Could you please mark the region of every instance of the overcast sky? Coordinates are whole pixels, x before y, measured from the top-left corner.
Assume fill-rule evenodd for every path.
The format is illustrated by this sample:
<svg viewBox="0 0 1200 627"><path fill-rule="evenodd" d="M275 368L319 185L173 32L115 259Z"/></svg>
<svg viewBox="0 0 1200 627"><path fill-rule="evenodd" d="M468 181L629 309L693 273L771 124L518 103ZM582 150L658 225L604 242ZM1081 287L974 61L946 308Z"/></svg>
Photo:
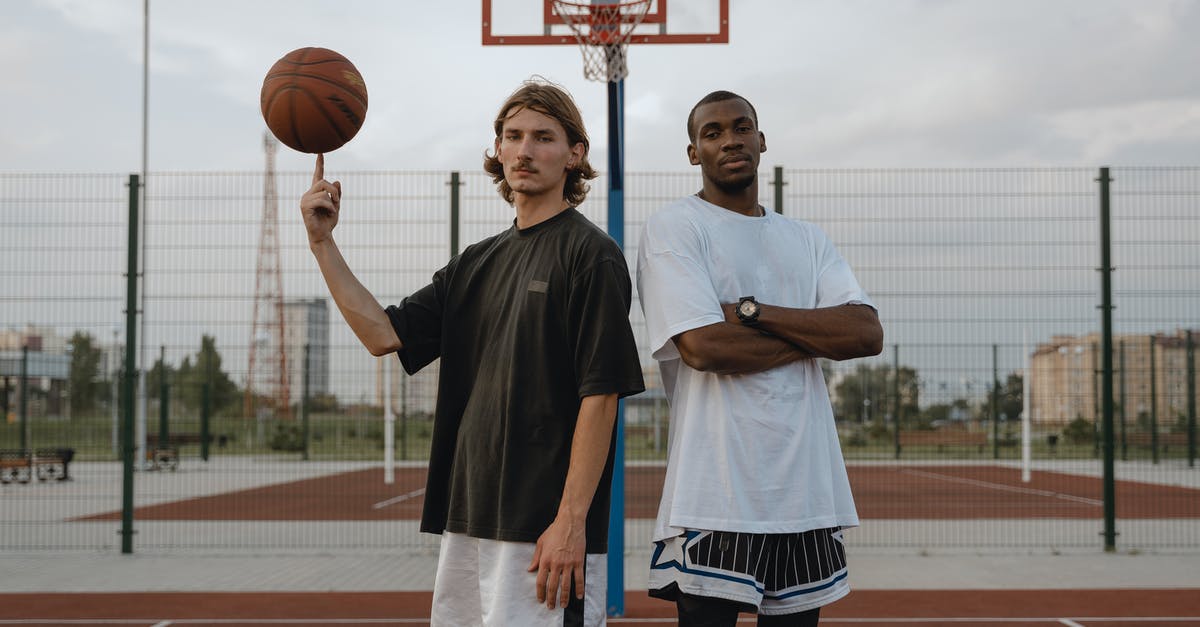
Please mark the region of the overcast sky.
<svg viewBox="0 0 1200 627"><path fill-rule="evenodd" d="M1200 141L1200 2L1187 0L1007 0L1003 2L928 0L732 0L730 45L636 47L630 52L631 75L626 82L627 168L642 170L686 170L684 120L694 101L713 89L732 89L754 101L769 145L763 166L836 167L1197 164ZM360 136L329 158L335 169L477 169L491 138L490 122L503 98L522 80L536 73L566 85L581 105L594 142L593 162L604 168L606 111L604 86L583 80L579 52L572 47L481 47L479 1L306 0L156 0L151 4L149 170L261 170L262 163L259 91L265 71L285 52L308 45L334 48L355 62L368 84L371 105ZM130 172L141 170L142 0L5 0L0 3L0 93L6 114L0 128L0 171ZM284 149L279 159L282 170L307 169L311 159Z"/></svg>

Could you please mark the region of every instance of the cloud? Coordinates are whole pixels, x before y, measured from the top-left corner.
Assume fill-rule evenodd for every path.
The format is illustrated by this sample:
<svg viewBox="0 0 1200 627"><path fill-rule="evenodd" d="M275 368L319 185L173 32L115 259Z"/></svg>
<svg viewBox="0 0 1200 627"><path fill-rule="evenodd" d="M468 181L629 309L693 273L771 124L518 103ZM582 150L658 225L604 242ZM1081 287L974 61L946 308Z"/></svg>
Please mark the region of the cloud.
<svg viewBox="0 0 1200 627"><path fill-rule="evenodd" d="M1048 116L1048 125L1057 134L1080 145L1083 158L1088 163L1104 163L1120 159L1131 146L1159 142L1200 142L1200 99L1194 100L1152 101L1106 107L1085 108L1059 112Z"/></svg>

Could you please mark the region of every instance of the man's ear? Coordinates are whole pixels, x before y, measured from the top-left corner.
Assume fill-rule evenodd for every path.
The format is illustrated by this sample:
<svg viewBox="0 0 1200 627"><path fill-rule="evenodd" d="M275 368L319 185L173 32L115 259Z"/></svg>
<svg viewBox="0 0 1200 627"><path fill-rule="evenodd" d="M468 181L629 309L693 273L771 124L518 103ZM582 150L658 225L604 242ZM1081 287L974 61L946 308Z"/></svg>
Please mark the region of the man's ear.
<svg viewBox="0 0 1200 627"><path fill-rule="evenodd" d="M695 146L689 143L686 149L690 164L693 165L699 165L700 162L697 156Z"/></svg>
<svg viewBox="0 0 1200 627"><path fill-rule="evenodd" d="M500 146L501 144L500 137L496 137L494 141L494 156L499 159L500 155L500 151L501 153Z"/></svg>
<svg viewBox="0 0 1200 627"><path fill-rule="evenodd" d="M760 142L760 153L766 152L767 148L765 138L765 134L759 130Z"/></svg>
<svg viewBox="0 0 1200 627"><path fill-rule="evenodd" d="M583 142L578 142L571 147L571 152L572 156L569 160L569 164L568 169L577 165L581 164L586 153L586 148Z"/></svg>

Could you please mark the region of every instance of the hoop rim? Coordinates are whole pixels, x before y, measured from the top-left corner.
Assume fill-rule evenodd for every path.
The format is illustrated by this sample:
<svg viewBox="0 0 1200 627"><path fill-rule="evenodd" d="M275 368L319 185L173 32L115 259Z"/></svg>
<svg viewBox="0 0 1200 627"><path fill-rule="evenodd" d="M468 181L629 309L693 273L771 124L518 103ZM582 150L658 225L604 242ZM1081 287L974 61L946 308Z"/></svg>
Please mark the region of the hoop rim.
<svg viewBox="0 0 1200 627"><path fill-rule="evenodd" d="M651 4L651 0L631 0L602 4L581 3L573 0L553 0L547 5L556 8L569 7L578 13L558 12L564 23L569 27L580 46L613 49L618 49L621 55L633 36L634 29L644 20Z"/></svg>

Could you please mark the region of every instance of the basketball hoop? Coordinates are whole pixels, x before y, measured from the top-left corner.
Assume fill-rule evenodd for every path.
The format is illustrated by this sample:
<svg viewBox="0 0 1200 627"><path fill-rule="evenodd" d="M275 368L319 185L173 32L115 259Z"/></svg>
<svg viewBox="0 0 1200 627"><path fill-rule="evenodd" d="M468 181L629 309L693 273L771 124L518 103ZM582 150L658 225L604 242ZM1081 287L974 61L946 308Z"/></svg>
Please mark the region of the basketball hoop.
<svg viewBox="0 0 1200 627"><path fill-rule="evenodd" d="M584 61L584 74L587 79L602 82L616 82L625 78L628 72L626 61L626 49L636 28L646 16L652 0L632 0L603 4L594 4L557 0L553 0L554 11L571 29L580 47Z"/></svg>

